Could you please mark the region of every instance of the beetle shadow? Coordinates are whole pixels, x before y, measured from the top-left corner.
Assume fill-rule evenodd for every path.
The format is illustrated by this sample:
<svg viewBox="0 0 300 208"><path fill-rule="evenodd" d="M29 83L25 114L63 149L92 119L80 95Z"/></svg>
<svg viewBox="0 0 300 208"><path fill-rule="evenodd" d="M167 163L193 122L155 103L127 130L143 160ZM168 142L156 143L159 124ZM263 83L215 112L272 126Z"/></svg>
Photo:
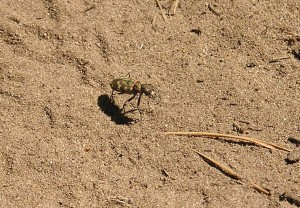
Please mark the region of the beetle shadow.
<svg viewBox="0 0 300 208"><path fill-rule="evenodd" d="M128 117L122 113L122 109L121 109L116 105L115 105L114 101L110 99L110 97L107 94L101 95L98 97L98 101L97 103L101 111L105 113L108 116L112 118L110 119L118 125L129 125L133 123L134 121L134 119Z"/></svg>

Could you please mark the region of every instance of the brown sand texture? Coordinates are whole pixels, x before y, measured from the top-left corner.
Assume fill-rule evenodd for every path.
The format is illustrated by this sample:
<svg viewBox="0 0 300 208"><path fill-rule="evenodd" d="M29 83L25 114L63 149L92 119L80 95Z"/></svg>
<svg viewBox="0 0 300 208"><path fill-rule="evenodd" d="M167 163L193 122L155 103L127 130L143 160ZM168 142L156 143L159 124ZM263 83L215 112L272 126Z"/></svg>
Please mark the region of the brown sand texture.
<svg viewBox="0 0 300 208"><path fill-rule="evenodd" d="M189 208L242 207L247 208L300 207L300 165L299 161L300 113L300 0L251 1L151 0L2 0L0 10L0 207L10 208L21 207L51 208L104 207L184 207ZM152 99L142 94L140 112L136 110L137 98L126 106L127 114L121 111L123 103L130 98L131 94L116 94L111 101L111 81L121 77L151 84L156 94ZM254 138L283 147L287 151L265 147L248 142L214 136L166 135L165 132L201 132L216 133ZM220 162L240 177L229 174L207 158Z"/></svg>

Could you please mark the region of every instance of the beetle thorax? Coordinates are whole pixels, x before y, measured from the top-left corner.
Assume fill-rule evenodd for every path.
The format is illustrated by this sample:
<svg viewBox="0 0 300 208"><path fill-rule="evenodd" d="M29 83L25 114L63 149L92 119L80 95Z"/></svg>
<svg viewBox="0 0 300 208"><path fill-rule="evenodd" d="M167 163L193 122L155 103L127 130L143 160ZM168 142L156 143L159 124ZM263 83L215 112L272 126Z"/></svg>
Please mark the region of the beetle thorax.
<svg viewBox="0 0 300 208"><path fill-rule="evenodd" d="M133 90L139 93L143 92L142 91L142 86L140 82L138 81L137 81L134 83Z"/></svg>

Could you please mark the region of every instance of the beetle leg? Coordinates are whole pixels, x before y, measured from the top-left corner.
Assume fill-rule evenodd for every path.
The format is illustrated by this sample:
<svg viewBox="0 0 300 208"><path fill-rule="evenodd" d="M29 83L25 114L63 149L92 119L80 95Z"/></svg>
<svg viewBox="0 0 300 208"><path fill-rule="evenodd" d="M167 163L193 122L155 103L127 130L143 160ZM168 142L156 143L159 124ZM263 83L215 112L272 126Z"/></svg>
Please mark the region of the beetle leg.
<svg viewBox="0 0 300 208"><path fill-rule="evenodd" d="M138 99L137 108L138 109L141 101L142 93L140 93L140 95Z"/></svg>
<svg viewBox="0 0 300 208"><path fill-rule="evenodd" d="M132 97L127 100L123 105L123 108L122 109L125 114L125 107L127 104L129 102L134 99L137 94L136 92Z"/></svg>
<svg viewBox="0 0 300 208"><path fill-rule="evenodd" d="M114 99L113 99L116 91L114 90L113 89L110 97L110 100L114 102ZM117 94L125 94L122 92L117 92Z"/></svg>
<svg viewBox="0 0 300 208"><path fill-rule="evenodd" d="M139 108L140 102L141 102L142 94L141 92L140 95L138 99L137 108L138 112L139 112L141 118L141 112Z"/></svg>
<svg viewBox="0 0 300 208"><path fill-rule="evenodd" d="M148 97L148 107L150 110L150 99Z"/></svg>
<svg viewBox="0 0 300 208"><path fill-rule="evenodd" d="M113 101L114 91L113 89L110 97L110 100Z"/></svg>

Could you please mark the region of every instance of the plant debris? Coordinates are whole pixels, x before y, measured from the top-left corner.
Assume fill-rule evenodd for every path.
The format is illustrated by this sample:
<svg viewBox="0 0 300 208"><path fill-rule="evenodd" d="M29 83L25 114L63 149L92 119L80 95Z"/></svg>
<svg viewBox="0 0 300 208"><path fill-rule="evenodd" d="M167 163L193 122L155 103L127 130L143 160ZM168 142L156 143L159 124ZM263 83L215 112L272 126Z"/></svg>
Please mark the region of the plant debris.
<svg viewBox="0 0 300 208"><path fill-rule="evenodd" d="M236 180L241 180L242 178L241 176L231 169L232 168L227 167L220 162L205 155L204 154L197 151L193 149L191 150L193 151L203 158L205 161L212 165L216 167L222 172L226 175L227 175L232 178ZM251 187L258 191L267 195L270 195L270 190L259 185L255 183L250 180L246 179Z"/></svg>
<svg viewBox="0 0 300 208"><path fill-rule="evenodd" d="M206 132L166 132L163 134L168 135L181 135L201 137L213 137L218 139L221 137L225 138L229 138L236 139L240 141L244 141L248 142L265 147L271 149L276 149L288 152L292 151L288 149L275 144L259 140L254 138L239 136L227 134L214 133Z"/></svg>

